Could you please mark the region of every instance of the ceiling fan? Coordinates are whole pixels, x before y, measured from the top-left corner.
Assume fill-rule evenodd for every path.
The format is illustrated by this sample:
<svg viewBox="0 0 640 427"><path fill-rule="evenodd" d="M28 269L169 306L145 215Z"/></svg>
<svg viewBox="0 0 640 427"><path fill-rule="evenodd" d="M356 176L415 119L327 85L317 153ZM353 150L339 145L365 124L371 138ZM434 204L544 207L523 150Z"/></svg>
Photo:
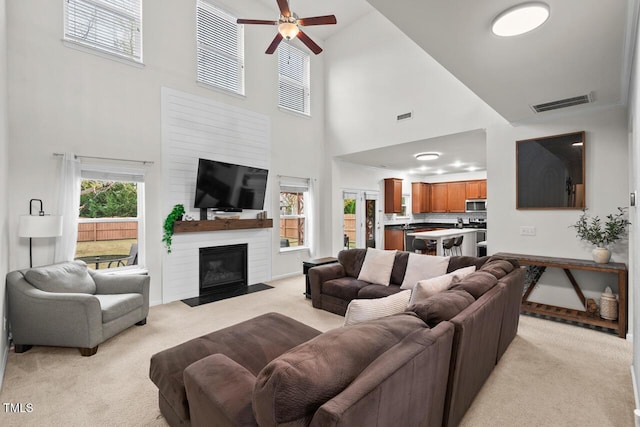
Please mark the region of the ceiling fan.
<svg viewBox="0 0 640 427"><path fill-rule="evenodd" d="M264 53L273 54L283 38L289 40L296 37L312 51L316 54L322 53L322 48L318 45L299 28L302 26L336 24L337 21L335 16L331 15L303 18L299 18L296 14L291 12L287 0L276 0L280 11L280 17L277 21L246 19L238 19L237 24L244 24L278 25L278 33Z"/></svg>

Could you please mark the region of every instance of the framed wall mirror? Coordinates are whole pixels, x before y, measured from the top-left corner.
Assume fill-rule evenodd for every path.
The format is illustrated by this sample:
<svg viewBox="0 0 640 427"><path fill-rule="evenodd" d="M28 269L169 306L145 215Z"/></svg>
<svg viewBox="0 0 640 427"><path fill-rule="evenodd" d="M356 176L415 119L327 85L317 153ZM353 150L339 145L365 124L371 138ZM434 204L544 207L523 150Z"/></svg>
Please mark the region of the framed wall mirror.
<svg viewBox="0 0 640 427"><path fill-rule="evenodd" d="M585 205L585 131L573 133L516 141L516 175L517 179L516 192L517 209L583 209Z"/></svg>

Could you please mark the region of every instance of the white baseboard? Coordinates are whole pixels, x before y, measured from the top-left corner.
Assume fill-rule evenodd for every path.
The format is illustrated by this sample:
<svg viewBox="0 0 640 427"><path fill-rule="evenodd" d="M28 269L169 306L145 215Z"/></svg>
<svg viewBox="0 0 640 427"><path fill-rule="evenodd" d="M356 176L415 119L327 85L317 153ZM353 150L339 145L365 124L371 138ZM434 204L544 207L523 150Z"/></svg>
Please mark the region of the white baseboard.
<svg viewBox="0 0 640 427"><path fill-rule="evenodd" d="M149 306L150 304L150 307L158 305L162 305L163 304L162 300L157 300L155 301L150 301Z"/></svg>
<svg viewBox="0 0 640 427"><path fill-rule="evenodd" d="M292 272L294 273L289 273L277 276L272 276L271 281L279 280L289 278L299 276L303 274L299 272Z"/></svg>

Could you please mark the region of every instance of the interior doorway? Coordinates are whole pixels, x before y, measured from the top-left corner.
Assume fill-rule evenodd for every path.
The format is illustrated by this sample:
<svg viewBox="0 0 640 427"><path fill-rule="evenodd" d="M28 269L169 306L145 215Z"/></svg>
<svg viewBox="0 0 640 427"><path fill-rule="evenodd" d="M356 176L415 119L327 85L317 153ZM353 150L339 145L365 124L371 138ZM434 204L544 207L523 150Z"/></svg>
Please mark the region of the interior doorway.
<svg viewBox="0 0 640 427"><path fill-rule="evenodd" d="M344 206L343 215L343 248L346 249L371 247L375 248L379 245L381 240L380 233L380 226L379 193L374 191L358 190L345 190L343 193L343 202Z"/></svg>

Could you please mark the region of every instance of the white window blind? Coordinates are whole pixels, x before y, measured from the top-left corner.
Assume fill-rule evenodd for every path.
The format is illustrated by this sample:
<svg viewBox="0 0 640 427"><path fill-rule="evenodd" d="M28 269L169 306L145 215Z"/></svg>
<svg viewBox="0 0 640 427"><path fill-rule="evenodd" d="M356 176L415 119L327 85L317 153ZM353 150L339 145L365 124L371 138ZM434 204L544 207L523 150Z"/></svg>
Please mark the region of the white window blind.
<svg viewBox="0 0 640 427"><path fill-rule="evenodd" d="M281 43L278 48L279 80L279 106L283 108L310 115L310 58L308 54L286 43Z"/></svg>
<svg viewBox="0 0 640 427"><path fill-rule="evenodd" d="M244 95L244 53L243 26L236 23L236 18L202 0L198 0L197 5L197 81Z"/></svg>
<svg viewBox="0 0 640 427"><path fill-rule="evenodd" d="M141 0L65 0L65 39L86 46L133 60L137 62L142 62L142 17Z"/></svg>

